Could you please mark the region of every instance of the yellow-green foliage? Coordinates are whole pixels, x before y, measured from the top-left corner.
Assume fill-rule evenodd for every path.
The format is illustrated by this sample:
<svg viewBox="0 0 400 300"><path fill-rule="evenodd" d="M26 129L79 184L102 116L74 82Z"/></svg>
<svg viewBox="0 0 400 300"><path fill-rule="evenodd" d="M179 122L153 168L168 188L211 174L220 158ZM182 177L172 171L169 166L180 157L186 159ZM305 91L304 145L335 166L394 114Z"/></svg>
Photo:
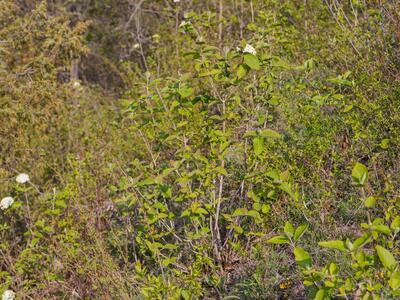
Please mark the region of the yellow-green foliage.
<svg viewBox="0 0 400 300"><path fill-rule="evenodd" d="M27 166L34 161L41 161L41 157L46 156L52 151L59 149L58 142L63 136L61 129L66 116L68 106L73 104L74 92L71 85L64 85L57 80L57 73L68 70L72 58L86 51L82 35L86 28L85 24L78 24L73 28L69 27L68 20L62 17L49 16L45 2L43 2L32 11L24 15L20 15L19 7L15 5L13 1L2 1L2 24L0 35L2 50L0 59L3 64L1 70L2 78L0 83L1 95L0 101L2 117L0 132L2 136L1 146L3 152L8 154L1 157L0 162L5 165L18 157L18 163L21 168ZM51 164L51 159L46 162Z"/></svg>
<svg viewBox="0 0 400 300"><path fill-rule="evenodd" d="M10 196L15 202L0 211L0 291L14 290L21 299L368 299L395 299L400 295L399 258L399 178L400 112L398 14L395 1L276 1L136 1L134 6L124 1L60 1L58 5L39 2L31 9L9 0L0 3L0 199ZM83 67L91 65L91 79L69 82L60 78L79 57ZM126 89L103 82L104 65L125 80ZM24 183L15 180L18 173L28 173L30 180ZM91 57L107 63L97 68L89 61ZM83 10L69 12L71 5L79 5ZM115 99L116 88L121 96Z"/></svg>

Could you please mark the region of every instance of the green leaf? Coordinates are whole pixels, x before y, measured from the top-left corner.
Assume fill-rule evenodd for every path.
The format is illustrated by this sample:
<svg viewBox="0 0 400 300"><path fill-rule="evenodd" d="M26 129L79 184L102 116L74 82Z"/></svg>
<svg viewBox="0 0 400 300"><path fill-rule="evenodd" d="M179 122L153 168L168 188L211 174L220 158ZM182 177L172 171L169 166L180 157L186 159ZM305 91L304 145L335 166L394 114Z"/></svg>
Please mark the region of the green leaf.
<svg viewBox="0 0 400 300"><path fill-rule="evenodd" d="M395 269L397 265L397 262L391 253L391 252L384 248L384 247L378 245L375 247L379 258L385 268L391 270Z"/></svg>
<svg viewBox="0 0 400 300"><path fill-rule="evenodd" d="M168 267L171 263L175 263L176 261L176 257L172 257L174 258L167 258L162 260L162 263L163 267Z"/></svg>
<svg viewBox="0 0 400 300"><path fill-rule="evenodd" d="M263 152L264 148L264 139L261 137L257 137L253 139L253 144L254 154L258 156L259 155Z"/></svg>
<svg viewBox="0 0 400 300"><path fill-rule="evenodd" d="M155 179L153 178L148 178L142 181L137 183L138 186L147 186L152 185L157 183Z"/></svg>
<svg viewBox="0 0 400 300"><path fill-rule="evenodd" d="M397 216L392 222L390 228L391 226L391 229L397 232L400 230L400 216Z"/></svg>
<svg viewBox="0 0 400 300"><path fill-rule="evenodd" d="M390 140L388 139L383 139L380 144L380 147L383 149L385 149L389 148Z"/></svg>
<svg viewBox="0 0 400 300"><path fill-rule="evenodd" d="M192 95L194 91L194 89L186 86L183 86L179 88L178 92L182 98L186 98Z"/></svg>
<svg viewBox="0 0 400 300"><path fill-rule="evenodd" d="M207 209L206 211L204 208L196 208L194 211L195 214L206 215L208 215Z"/></svg>
<svg viewBox="0 0 400 300"><path fill-rule="evenodd" d="M244 137L253 137L257 136L257 134L255 130L250 130L246 132L243 136Z"/></svg>
<svg viewBox="0 0 400 300"><path fill-rule="evenodd" d="M274 139L279 138L282 136L279 133L271 129L264 129L259 132L260 136L267 138L272 138Z"/></svg>
<svg viewBox="0 0 400 300"><path fill-rule="evenodd" d="M55 203L56 206L62 208L66 208L67 206L66 202L64 201L66 200L61 199L59 201L58 199Z"/></svg>
<svg viewBox="0 0 400 300"><path fill-rule="evenodd" d="M390 228L388 226L384 225L380 224L382 225L375 225L371 226L371 229L380 233L382 233L386 235L389 235L391 232Z"/></svg>
<svg viewBox="0 0 400 300"><path fill-rule="evenodd" d="M184 300L189 300L191 299L191 295L189 291L185 290L182 290L181 292L181 296L182 296Z"/></svg>
<svg viewBox="0 0 400 300"><path fill-rule="evenodd" d="M240 79L244 77L248 74L250 69L249 68L247 65L243 64L242 64L240 65L239 65L236 71L238 78Z"/></svg>
<svg viewBox="0 0 400 300"><path fill-rule="evenodd" d="M371 240L371 233L364 233L363 235L354 241L353 246L353 250L356 250L367 243Z"/></svg>
<svg viewBox="0 0 400 300"><path fill-rule="evenodd" d="M174 100L171 105L170 110L172 111L177 107L180 105L180 104L181 103L176 100Z"/></svg>
<svg viewBox="0 0 400 300"><path fill-rule="evenodd" d="M260 68L260 64L259 60L255 55L248 53L247 52L244 56L244 63L249 67L254 70L259 70Z"/></svg>
<svg viewBox="0 0 400 300"><path fill-rule="evenodd" d="M333 262L331 264L330 262L329 268L329 272L331 275L335 275L338 274L338 269L337 265Z"/></svg>
<svg viewBox="0 0 400 300"><path fill-rule="evenodd" d="M288 238L285 236L284 236L278 235L280 236L276 236L268 240L268 243L273 244L288 244L290 242Z"/></svg>
<svg viewBox="0 0 400 300"><path fill-rule="evenodd" d="M215 171L216 171L220 174L225 175L223 176L228 176L228 174L226 170L221 166L217 167L216 166Z"/></svg>
<svg viewBox="0 0 400 300"><path fill-rule="evenodd" d="M291 223L287 222L286 221L284 228L284 232L285 232L287 236L292 237L293 237L294 233L294 228Z"/></svg>
<svg viewBox="0 0 400 300"><path fill-rule="evenodd" d="M251 190L247 193L248 197L254 201L254 202L258 202L260 201L260 197L257 195L254 189Z"/></svg>
<svg viewBox="0 0 400 300"><path fill-rule="evenodd" d="M259 213L260 212L258 212L255 210L250 210L247 215L254 218L255 222L258 223L262 222L262 219Z"/></svg>
<svg viewBox="0 0 400 300"><path fill-rule="evenodd" d="M200 77L212 76L217 75L222 73L222 70L218 69L215 69L205 72L199 74L199 78Z"/></svg>
<svg viewBox="0 0 400 300"><path fill-rule="evenodd" d="M325 290L323 289L319 289L315 296L314 300L321 300L325 299Z"/></svg>
<svg viewBox="0 0 400 300"><path fill-rule="evenodd" d="M398 272L393 273L389 281L389 284L392 289L395 290L400 288L400 271L396 271Z"/></svg>
<svg viewBox="0 0 400 300"><path fill-rule="evenodd" d="M295 241L299 240L301 236L305 233L308 227L308 225L307 224L304 224L300 225L300 226L296 228L294 235L294 239Z"/></svg>
<svg viewBox="0 0 400 300"><path fill-rule="evenodd" d="M340 240L333 240L329 241L324 241L317 243L322 247L334 249L340 250L341 251L345 251L347 250L344 242Z"/></svg>
<svg viewBox="0 0 400 300"><path fill-rule="evenodd" d="M181 217L191 216L190 215L190 211L191 210L187 209L183 211L181 215Z"/></svg>
<svg viewBox="0 0 400 300"><path fill-rule="evenodd" d="M239 234L242 234L244 231L242 227L240 226L234 226L235 232Z"/></svg>
<svg viewBox="0 0 400 300"><path fill-rule="evenodd" d="M255 202L253 203L253 207L256 211L260 211L261 209L261 204L259 202Z"/></svg>
<svg viewBox="0 0 400 300"><path fill-rule="evenodd" d="M248 210L245 208L237 208L232 215L232 216L236 217L237 216L246 216L248 214Z"/></svg>
<svg viewBox="0 0 400 300"><path fill-rule="evenodd" d="M280 186L279 184L279 189L280 189L288 194L289 194L290 197L297 202L299 201L299 196L297 192L293 192L292 188L291 187L288 182L283 182Z"/></svg>
<svg viewBox="0 0 400 300"><path fill-rule="evenodd" d="M364 264L364 263L366 260L366 256L364 251L362 250L358 252L355 255L355 257L358 263L360 264Z"/></svg>
<svg viewBox="0 0 400 300"><path fill-rule="evenodd" d="M164 213L160 213L157 215L157 219L161 219L169 217L168 216L168 215Z"/></svg>
<svg viewBox="0 0 400 300"><path fill-rule="evenodd" d="M342 111L345 113L351 111L349 110L353 109L354 106L352 105L347 105Z"/></svg>
<svg viewBox="0 0 400 300"><path fill-rule="evenodd" d="M354 249L353 243L350 241L351 240L347 238L345 242L345 245L346 249L350 250L351 251L355 250Z"/></svg>
<svg viewBox="0 0 400 300"><path fill-rule="evenodd" d="M368 170L365 165L362 164L357 162L352 171L352 177L354 181L355 181L357 185L362 186L365 184L368 178Z"/></svg>
<svg viewBox="0 0 400 300"><path fill-rule="evenodd" d="M270 205L268 204L264 204L263 203L262 208L261 210L263 214L268 214L270 210Z"/></svg>
<svg viewBox="0 0 400 300"><path fill-rule="evenodd" d="M275 183L279 183L281 182L280 178L279 173L277 170L273 169L273 170L268 171L265 175L269 178L273 180Z"/></svg>
<svg viewBox="0 0 400 300"><path fill-rule="evenodd" d="M163 244L162 249L174 250L178 248L178 246L174 244L170 244L168 243L164 245Z"/></svg>
<svg viewBox="0 0 400 300"><path fill-rule="evenodd" d="M365 198L364 205L367 208L372 208L376 203L376 199L372 196L368 197L366 200Z"/></svg>
<svg viewBox="0 0 400 300"><path fill-rule="evenodd" d="M311 267L311 258L309 254L303 248L297 247L294 250L295 259L299 266L303 268L307 268L307 269Z"/></svg>

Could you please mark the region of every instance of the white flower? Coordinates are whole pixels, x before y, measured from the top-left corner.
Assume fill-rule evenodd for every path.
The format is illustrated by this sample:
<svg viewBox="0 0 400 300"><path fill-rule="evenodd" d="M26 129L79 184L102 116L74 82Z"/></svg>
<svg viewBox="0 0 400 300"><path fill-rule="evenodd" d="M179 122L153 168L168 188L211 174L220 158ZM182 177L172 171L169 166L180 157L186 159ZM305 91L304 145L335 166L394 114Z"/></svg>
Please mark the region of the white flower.
<svg viewBox="0 0 400 300"><path fill-rule="evenodd" d="M179 0L173 0L174 3L179 3L181 1Z"/></svg>
<svg viewBox="0 0 400 300"><path fill-rule="evenodd" d="M14 200L12 197L7 197L3 198L0 202L0 209L3 210L7 209L8 208L13 204Z"/></svg>
<svg viewBox="0 0 400 300"><path fill-rule="evenodd" d="M17 182L22 184L30 181L29 175L24 173L19 174L16 178L16 180Z"/></svg>
<svg viewBox="0 0 400 300"><path fill-rule="evenodd" d="M255 48L252 46L248 44L247 44L244 49L243 52L245 53L249 53L255 55L257 54L255 53L257 53Z"/></svg>
<svg viewBox="0 0 400 300"><path fill-rule="evenodd" d="M15 293L11 290L7 290L3 293L2 298L2 300L14 300L15 296Z"/></svg>
<svg viewBox="0 0 400 300"><path fill-rule="evenodd" d="M133 49L139 49L140 48L140 44L138 43L137 43L133 45Z"/></svg>
<svg viewBox="0 0 400 300"><path fill-rule="evenodd" d="M80 82L78 81L74 81L73 83L73 87L78 88L76 87L80 87Z"/></svg>
<svg viewBox="0 0 400 300"><path fill-rule="evenodd" d="M179 27L183 27L190 24L190 22L184 20L180 23Z"/></svg>

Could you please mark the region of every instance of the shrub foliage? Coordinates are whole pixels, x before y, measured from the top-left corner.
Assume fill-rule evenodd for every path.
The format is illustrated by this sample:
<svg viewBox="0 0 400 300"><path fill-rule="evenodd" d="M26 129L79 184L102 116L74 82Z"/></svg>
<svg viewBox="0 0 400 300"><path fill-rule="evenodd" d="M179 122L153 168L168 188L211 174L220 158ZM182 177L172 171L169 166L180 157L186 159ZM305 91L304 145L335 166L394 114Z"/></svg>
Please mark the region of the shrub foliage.
<svg viewBox="0 0 400 300"><path fill-rule="evenodd" d="M13 197L13 203L3 200L0 212L0 291L13 290L20 299L392 299L400 296L399 242L400 220L399 169L400 135L399 38L400 18L396 1L277 1L273 0L227 1L44 1L5 1L0 3L0 198ZM79 79L68 76L75 67L81 71ZM19 173L28 173L28 181L17 179Z"/></svg>

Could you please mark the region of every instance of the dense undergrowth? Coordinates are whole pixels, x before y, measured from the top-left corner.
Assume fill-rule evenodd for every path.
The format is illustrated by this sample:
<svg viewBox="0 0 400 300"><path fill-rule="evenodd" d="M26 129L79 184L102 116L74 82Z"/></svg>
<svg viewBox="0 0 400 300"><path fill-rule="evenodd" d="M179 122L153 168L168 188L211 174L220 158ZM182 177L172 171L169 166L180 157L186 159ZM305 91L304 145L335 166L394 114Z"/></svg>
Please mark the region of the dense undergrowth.
<svg viewBox="0 0 400 300"><path fill-rule="evenodd" d="M400 18L396 1L190 1L139 1L134 5L128 1L61 1L58 7L53 1L0 1L0 196L2 200L0 214L0 292L14 291L18 299L395 299L400 295L399 245L400 217L400 176L399 151L400 139L399 30ZM64 80L62 76L78 57L82 62L81 80ZM64 10L77 2L83 10L78 13Z"/></svg>

